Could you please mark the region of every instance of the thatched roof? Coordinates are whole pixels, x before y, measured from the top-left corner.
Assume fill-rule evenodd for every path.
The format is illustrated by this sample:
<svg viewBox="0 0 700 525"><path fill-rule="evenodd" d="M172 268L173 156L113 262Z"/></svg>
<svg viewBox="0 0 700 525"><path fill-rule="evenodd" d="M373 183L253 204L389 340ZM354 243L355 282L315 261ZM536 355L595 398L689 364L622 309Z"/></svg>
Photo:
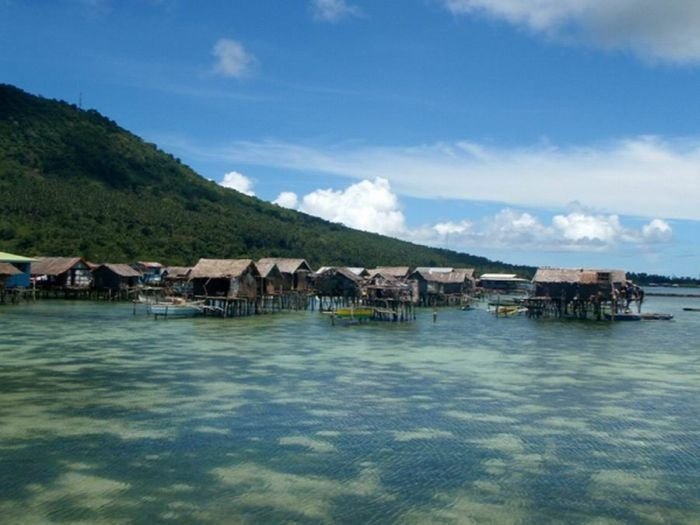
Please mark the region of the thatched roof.
<svg viewBox="0 0 700 525"><path fill-rule="evenodd" d="M127 264L118 264L106 263L99 266L96 270L100 270L102 268L106 268L118 276L127 278L134 277L142 277L142 274Z"/></svg>
<svg viewBox="0 0 700 525"><path fill-rule="evenodd" d="M322 277L328 275L339 274L354 282L359 283L363 280L361 277L350 269L346 267L323 267L316 272L317 277Z"/></svg>
<svg viewBox="0 0 700 525"><path fill-rule="evenodd" d="M459 271L457 270L452 272L446 273L436 273L425 275L421 274L427 282L450 283L462 283L471 278L471 277L468 273L464 271ZM473 277L473 270L471 274Z"/></svg>
<svg viewBox="0 0 700 525"><path fill-rule="evenodd" d="M399 278L404 278L409 274L410 270L409 266L405 266L391 267L388 266L384 267L377 267L368 271L372 277L378 274L386 277Z"/></svg>
<svg viewBox="0 0 700 525"><path fill-rule="evenodd" d="M58 276L68 271L81 262L87 268L89 268L85 262L79 257L42 257L32 264L31 271L32 275Z"/></svg>
<svg viewBox="0 0 700 525"><path fill-rule="evenodd" d="M251 259L206 259L202 258L198 262L192 269L190 273L190 279L206 278L211 279L223 278L224 279L237 278L244 274L251 265L255 274L259 275L257 268Z"/></svg>
<svg viewBox="0 0 700 525"><path fill-rule="evenodd" d="M257 265L271 263L276 264L281 273L286 273L291 274L302 271L305 272L313 272L313 271L308 263L305 259L291 258L263 258L258 261Z"/></svg>
<svg viewBox="0 0 700 525"><path fill-rule="evenodd" d="M0 276L5 276L18 275L23 273L10 263L0 262Z"/></svg>
<svg viewBox="0 0 700 525"><path fill-rule="evenodd" d="M281 273L276 263L272 262L259 262L255 264L261 277L266 278L276 275L281 276Z"/></svg>
<svg viewBox="0 0 700 525"><path fill-rule="evenodd" d="M413 276L420 275L426 282L447 283L455 283L464 282L467 280L473 280L475 269L449 268L418 268L410 275Z"/></svg>
<svg viewBox="0 0 700 525"><path fill-rule="evenodd" d="M592 269L575 269L553 268L539 268L535 274L533 282L542 284L546 283L587 284L595 284L602 281L602 274L609 274L611 283L624 283L626 280L626 275L624 271L620 270Z"/></svg>

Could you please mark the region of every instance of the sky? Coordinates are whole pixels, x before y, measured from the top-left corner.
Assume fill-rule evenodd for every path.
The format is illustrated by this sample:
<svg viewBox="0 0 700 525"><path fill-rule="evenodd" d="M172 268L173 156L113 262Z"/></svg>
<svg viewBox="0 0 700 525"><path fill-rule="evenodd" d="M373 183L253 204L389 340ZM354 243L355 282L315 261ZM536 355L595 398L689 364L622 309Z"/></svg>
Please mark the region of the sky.
<svg viewBox="0 0 700 525"><path fill-rule="evenodd" d="M204 177L248 195L363 230L512 263L539 266L612 268L677 276L700 277L700 30L700 1L684 0L242 0L192 2L184 0L0 0L0 80L35 94L98 110L130 131L178 157Z"/></svg>

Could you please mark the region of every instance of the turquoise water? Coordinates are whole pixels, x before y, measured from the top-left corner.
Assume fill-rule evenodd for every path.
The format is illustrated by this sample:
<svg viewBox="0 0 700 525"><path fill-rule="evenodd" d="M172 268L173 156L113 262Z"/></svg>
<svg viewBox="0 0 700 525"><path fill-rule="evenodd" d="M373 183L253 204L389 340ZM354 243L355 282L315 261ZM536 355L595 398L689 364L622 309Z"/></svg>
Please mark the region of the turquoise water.
<svg viewBox="0 0 700 525"><path fill-rule="evenodd" d="M186 319L153 321L124 304L45 302L0 308L0 514L2 523L402 523L524 523L700 523L700 313L682 312L682 306L700 306L700 300L649 297L644 310L674 313L673 322L602 323L498 319L483 311L440 310L435 324L430 311L420 312L415 323L335 326L318 313L286 313L243 319Z"/></svg>

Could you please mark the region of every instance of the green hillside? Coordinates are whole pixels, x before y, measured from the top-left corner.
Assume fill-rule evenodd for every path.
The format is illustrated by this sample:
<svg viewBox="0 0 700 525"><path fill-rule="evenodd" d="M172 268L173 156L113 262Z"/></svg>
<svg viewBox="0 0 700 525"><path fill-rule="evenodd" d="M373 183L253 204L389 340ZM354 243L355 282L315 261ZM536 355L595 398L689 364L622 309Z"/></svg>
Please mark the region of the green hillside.
<svg viewBox="0 0 700 525"><path fill-rule="evenodd" d="M79 255L95 261L159 260L167 264L191 264L201 257L224 258L275 256L305 257L312 265L341 264L357 266L394 265L469 266L484 271L510 270L530 274L533 268L506 265L480 257L421 246L349 228L277 206L220 186L201 177L179 160L123 129L94 110L82 110L73 105L30 95L13 86L0 84L0 250L30 255Z"/></svg>

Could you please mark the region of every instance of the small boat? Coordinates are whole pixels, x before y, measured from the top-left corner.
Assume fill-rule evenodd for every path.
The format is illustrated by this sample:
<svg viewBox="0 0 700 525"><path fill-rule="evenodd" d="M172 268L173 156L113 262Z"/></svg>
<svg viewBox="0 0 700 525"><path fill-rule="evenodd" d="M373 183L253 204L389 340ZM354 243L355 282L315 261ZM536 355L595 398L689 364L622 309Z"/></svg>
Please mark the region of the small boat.
<svg viewBox="0 0 700 525"><path fill-rule="evenodd" d="M493 313L498 316L512 316L524 313L528 311L526 307L521 306L517 305L501 305L497 306L493 309Z"/></svg>
<svg viewBox="0 0 700 525"><path fill-rule="evenodd" d="M334 311L330 312L333 325L337 322L344 325L351 324L357 324L371 320L375 314L375 308L360 307L360 308L349 307L347 308L339 308Z"/></svg>
<svg viewBox="0 0 700 525"><path fill-rule="evenodd" d="M700 312L700 308L694 307L685 307L684 306L683 311L696 312Z"/></svg>
<svg viewBox="0 0 700 525"><path fill-rule="evenodd" d="M631 321L654 320L673 320L673 314L659 313L643 313L623 312L612 314L608 313L604 315L607 320L618 321Z"/></svg>
<svg viewBox="0 0 700 525"><path fill-rule="evenodd" d="M619 321L642 321L642 315L637 313L627 312L623 312L619 313L612 314L606 313L605 316L606 320Z"/></svg>
<svg viewBox="0 0 700 525"><path fill-rule="evenodd" d="M203 313L205 309L203 304L200 302L190 302L183 300L173 300L148 304L149 312L155 316L172 317L192 317Z"/></svg>
<svg viewBox="0 0 700 525"><path fill-rule="evenodd" d="M372 318L374 314L374 308L356 308L350 307L348 308L339 308L332 313L336 316L335 317L340 319L344 318L367 319Z"/></svg>
<svg viewBox="0 0 700 525"><path fill-rule="evenodd" d="M642 316L642 320L670 320L674 319L672 314L662 313L643 313Z"/></svg>

